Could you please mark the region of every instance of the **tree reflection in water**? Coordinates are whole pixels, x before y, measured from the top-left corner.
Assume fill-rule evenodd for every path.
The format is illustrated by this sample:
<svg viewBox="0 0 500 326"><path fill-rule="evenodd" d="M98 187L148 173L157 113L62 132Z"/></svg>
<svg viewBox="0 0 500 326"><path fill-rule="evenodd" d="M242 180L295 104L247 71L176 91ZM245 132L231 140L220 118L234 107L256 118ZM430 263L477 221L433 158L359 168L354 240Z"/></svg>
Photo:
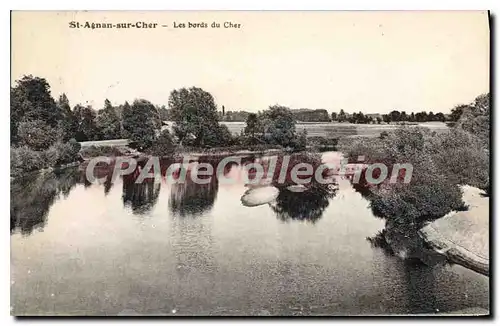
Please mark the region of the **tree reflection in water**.
<svg viewBox="0 0 500 326"><path fill-rule="evenodd" d="M10 226L11 233L18 231L24 235L28 235L32 233L34 229L41 229L45 226L47 213L52 205L61 194L66 198L71 190L80 181L80 174L77 168L68 168L61 171L57 171L48 173L37 173L21 178L17 178L11 181Z"/></svg>
<svg viewBox="0 0 500 326"><path fill-rule="evenodd" d="M278 157L275 174L273 178L272 184L279 189L279 194L275 201L269 204L271 208L276 214L277 218L283 221L294 220L308 221L314 223L321 218L331 199L335 197L337 190L336 184L332 179L332 183L320 183L313 175L310 182L304 184L305 190L301 192L296 192L289 190L289 186L294 186L295 184L291 177L291 171L296 164L303 163L310 163L313 167L314 171L322 164L320 155L312 153L303 153L291 155L284 183L278 182L279 172L283 163L283 156ZM326 168L322 176L326 179L330 171Z"/></svg>
<svg viewBox="0 0 500 326"><path fill-rule="evenodd" d="M217 196L219 186L219 182L216 176L216 169L221 159L220 157L200 157L198 160L199 163L210 163L213 167L213 174L210 176L197 175L199 179L211 178L207 184L197 184L192 179L192 169L187 170L185 181L181 183L174 183L172 186L169 201L169 208L173 214L182 217L195 217L201 215L206 212L211 210L213 206ZM180 170L178 170L173 172L176 178L179 176Z"/></svg>
<svg viewBox="0 0 500 326"><path fill-rule="evenodd" d="M155 178L147 178L139 183L136 182L139 175L139 168L131 174L122 176L123 184L123 189L122 198L124 206L129 206L134 214L142 215L150 211L156 203L161 189L161 182L155 183ZM106 189L106 183L104 185Z"/></svg>

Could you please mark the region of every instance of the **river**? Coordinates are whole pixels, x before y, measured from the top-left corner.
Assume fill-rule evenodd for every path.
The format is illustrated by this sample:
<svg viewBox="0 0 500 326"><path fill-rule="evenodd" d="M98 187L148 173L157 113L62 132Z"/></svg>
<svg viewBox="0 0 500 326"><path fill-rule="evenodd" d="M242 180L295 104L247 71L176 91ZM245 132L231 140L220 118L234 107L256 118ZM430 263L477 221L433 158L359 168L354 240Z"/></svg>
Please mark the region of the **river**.
<svg viewBox="0 0 500 326"><path fill-rule="evenodd" d="M163 183L134 184L122 179L100 185L87 183L78 168L59 171L11 182L11 314L17 315L353 315L440 313L478 307L489 310L489 279L460 266L440 265L429 266L416 261L406 261L372 245L367 239L384 228L384 222L374 217L366 200L352 188L348 180L338 179L334 192L310 196L302 194L282 196L272 203L247 208L240 199L247 189L244 182L225 184L214 182L204 185L189 183L178 185ZM236 173L242 167L234 164L227 173ZM323 158L335 153L325 153Z"/></svg>

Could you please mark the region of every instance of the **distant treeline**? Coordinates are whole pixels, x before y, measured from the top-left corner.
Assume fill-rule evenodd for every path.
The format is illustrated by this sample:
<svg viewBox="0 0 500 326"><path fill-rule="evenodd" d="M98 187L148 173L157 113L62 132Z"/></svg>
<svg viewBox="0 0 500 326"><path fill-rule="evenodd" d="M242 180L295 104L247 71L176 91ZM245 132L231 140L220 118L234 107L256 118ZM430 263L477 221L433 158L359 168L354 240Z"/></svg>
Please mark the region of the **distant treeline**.
<svg viewBox="0 0 500 326"><path fill-rule="evenodd" d="M440 112L436 113L423 111L415 113L407 113L403 111L394 110L387 114L370 114L361 112L355 113L347 113L342 109L338 112L332 112L330 115L326 109L306 109L291 109L292 115L297 122L346 122L358 124L376 124L396 122L428 122L437 121L441 122L450 121L457 121L460 116L459 112L453 112L447 115ZM224 106L221 112L219 110L219 117L221 121L238 122L242 122L246 121L251 112L245 111L225 111Z"/></svg>

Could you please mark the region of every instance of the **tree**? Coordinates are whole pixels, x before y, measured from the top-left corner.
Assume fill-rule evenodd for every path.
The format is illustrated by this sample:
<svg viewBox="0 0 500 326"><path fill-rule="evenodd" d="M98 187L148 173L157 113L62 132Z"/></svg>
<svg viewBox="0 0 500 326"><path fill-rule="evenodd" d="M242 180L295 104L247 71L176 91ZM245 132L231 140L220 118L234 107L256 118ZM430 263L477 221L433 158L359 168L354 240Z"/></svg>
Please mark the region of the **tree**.
<svg viewBox="0 0 500 326"><path fill-rule="evenodd" d="M171 135L169 131L166 129L162 131L157 140L154 144L151 149L151 151L154 155L161 156L168 156L173 154L175 149L175 145Z"/></svg>
<svg viewBox="0 0 500 326"><path fill-rule="evenodd" d="M409 121L411 122L415 122L416 121L415 114L413 111L409 117Z"/></svg>
<svg viewBox="0 0 500 326"><path fill-rule="evenodd" d="M121 122L119 117L114 107L113 107L108 99L106 99L104 104L104 108L98 112L96 122L97 127L100 131L102 139L108 140L113 139L117 139L121 137L120 126Z"/></svg>
<svg viewBox="0 0 500 326"><path fill-rule="evenodd" d="M346 121L347 117L346 114L343 109L341 109L338 116L338 120L339 122L343 122Z"/></svg>
<svg viewBox="0 0 500 326"><path fill-rule="evenodd" d="M444 122L446 119L444 114L440 112L438 113L436 113L435 118L436 121Z"/></svg>
<svg viewBox="0 0 500 326"><path fill-rule="evenodd" d="M431 111L430 111L427 117L427 121L435 121L435 116L433 112Z"/></svg>
<svg viewBox="0 0 500 326"><path fill-rule="evenodd" d="M218 124L214 129L207 130L205 137L205 145L211 147L218 147L229 146L233 144L233 138L231 133L226 125L222 125Z"/></svg>
<svg viewBox="0 0 500 326"><path fill-rule="evenodd" d="M421 111L423 112L419 112L415 114L415 118L416 122L424 122L428 121L428 117L426 111Z"/></svg>
<svg viewBox="0 0 500 326"><path fill-rule="evenodd" d="M391 119L389 115L387 114L383 114L382 116L382 120L386 123L390 123L391 121Z"/></svg>
<svg viewBox="0 0 500 326"><path fill-rule="evenodd" d="M376 119L377 124L379 124L383 121L382 120L381 118L377 116Z"/></svg>
<svg viewBox="0 0 500 326"><path fill-rule="evenodd" d="M96 125L96 117L97 115L94 109L90 106L85 107L79 104L78 104L73 108L73 113L76 120L77 130L75 136L75 140L80 141L99 140L100 138L99 130Z"/></svg>
<svg viewBox="0 0 500 326"><path fill-rule="evenodd" d="M450 119L450 120L455 122L459 120L465 108L466 109L470 109L470 106L468 105L459 105L457 106L451 110Z"/></svg>
<svg viewBox="0 0 500 326"><path fill-rule="evenodd" d="M395 110L394 110L389 113L390 120L394 122L398 122L401 121L401 115L399 111Z"/></svg>
<svg viewBox="0 0 500 326"><path fill-rule="evenodd" d="M332 112L331 116L331 120L333 121L337 121L338 117L336 112Z"/></svg>
<svg viewBox="0 0 500 326"><path fill-rule="evenodd" d="M400 121L408 121L409 118L405 111L402 111L400 115Z"/></svg>
<svg viewBox="0 0 500 326"><path fill-rule="evenodd" d="M156 132L158 128L158 116L155 115L156 109L152 103L143 99L135 99L131 107L127 101L123 107L122 117L123 121L124 136L132 142L133 146L141 149L145 149L151 147L156 139Z"/></svg>
<svg viewBox="0 0 500 326"><path fill-rule="evenodd" d="M42 121L38 120L29 120L20 122L18 128L19 144L28 146L31 149L38 151L44 150L48 148L57 141L58 134L56 128L54 128Z"/></svg>
<svg viewBox="0 0 500 326"><path fill-rule="evenodd" d="M63 113L56 104L51 95L50 86L44 78L34 77L30 75L22 78L16 81L16 86L11 89L11 140L14 144L18 141L17 132L18 125L22 121L34 120L43 122L52 128L56 128L63 117Z"/></svg>
<svg viewBox="0 0 500 326"><path fill-rule="evenodd" d="M251 113L248 117L246 121L246 126L244 130L244 133L248 136L252 136L250 137L255 138L255 134L258 133L262 133L262 130L257 114L253 113Z"/></svg>
<svg viewBox="0 0 500 326"><path fill-rule="evenodd" d="M294 143L296 135L295 132L295 121L292 113L290 109L286 107L278 105L268 107L270 108L262 113L261 118L261 122L264 128L265 136L269 143L280 145L286 147L288 146L292 147Z"/></svg>
<svg viewBox="0 0 500 326"><path fill-rule="evenodd" d="M78 129L78 124L76 119L71 108L69 101L65 93L64 93L58 98L57 105L63 114L63 118L59 125L59 128L62 134L61 138L63 141L67 141L75 137Z"/></svg>
<svg viewBox="0 0 500 326"><path fill-rule="evenodd" d="M461 115L455 126L478 137L482 140L485 148L489 150L490 126L490 119L489 94L483 94L476 98L472 106L464 107Z"/></svg>
<svg viewBox="0 0 500 326"><path fill-rule="evenodd" d="M210 130L216 130L218 126L217 108L213 96L209 93L200 88L192 87L188 89L184 88L177 90L173 90L170 95L168 104L170 108L173 120L175 124L173 129L175 134L181 142L194 136L193 145L198 146L205 146L207 139L207 135Z"/></svg>

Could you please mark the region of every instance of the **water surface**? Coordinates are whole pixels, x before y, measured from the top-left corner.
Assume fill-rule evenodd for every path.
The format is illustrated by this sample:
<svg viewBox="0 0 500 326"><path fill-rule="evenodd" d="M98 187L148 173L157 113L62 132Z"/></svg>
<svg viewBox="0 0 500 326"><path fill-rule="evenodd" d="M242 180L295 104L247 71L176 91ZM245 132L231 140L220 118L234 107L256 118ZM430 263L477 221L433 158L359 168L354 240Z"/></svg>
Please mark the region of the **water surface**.
<svg viewBox="0 0 500 326"><path fill-rule="evenodd" d="M487 278L459 266L428 265L391 256L365 239L374 235L384 227L384 222L371 214L368 201L352 189L348 180L338 179L332 190L316 189L314 193L292 194L280 188L280 195L271 203L253 207L244 207L240 198L249 188L243 181L233 184L221 184L215 180L206 185L154 183L135 184L126 178L98 185L89 184L78 169L69 169L57 174L47 174L13 182L11 196L11 307L13 315L64 314L107 315L130 314L223 315L330 315L426 313L447 312L475 307L488 308L489 287ZM233 165L224 172L230 175L238 172L242 166ZM336 154L325 152L324 157Z"/></svg>

